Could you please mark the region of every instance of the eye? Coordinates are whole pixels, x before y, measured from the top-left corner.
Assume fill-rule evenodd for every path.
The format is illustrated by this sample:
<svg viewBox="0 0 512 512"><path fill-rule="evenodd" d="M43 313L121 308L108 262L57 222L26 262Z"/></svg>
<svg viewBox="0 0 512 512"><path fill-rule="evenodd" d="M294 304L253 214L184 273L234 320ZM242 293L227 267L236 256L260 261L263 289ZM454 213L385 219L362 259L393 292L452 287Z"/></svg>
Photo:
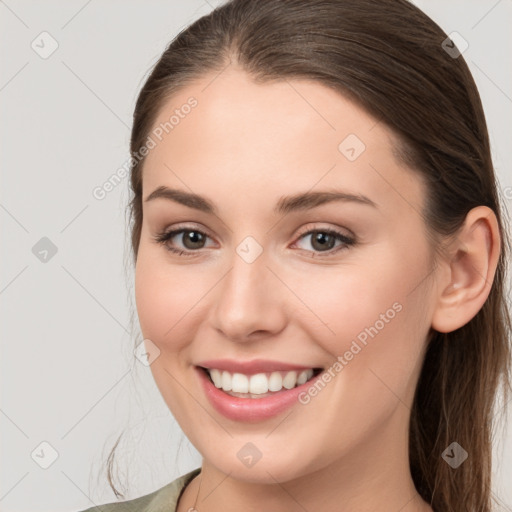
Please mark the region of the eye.
<svg viewBox="0 0 512 512"><path fill-rule="evenodd" d="M356 243L354 238L332 229L325 229L319 228L317 229L310 230L300 236L298 240L305 240L308 236L311 240L307 243L313 248L315 253L327 253L326 257L336 253L341 250L346 249ZM339 242L339 246L335 247L336 242ZM324 256L323 254L319 254L320 258ZM317 255L313 254L313 257L318 257ZM306 248L305 250L310 250Z"/></svg>
<svg viewBox="0 0 512 512"><path fill-rule="evenodd" d="M197 249L203 249L206 239L209 238L207 234L195 228L180 228L165 232L160 233L154 237L155 241L164 245L166 249L181 256L191 256L193 252L197 252ZM175 238L180 239L177 235L181 235L181 241L185 249L175 248L173 244L168 244Z"/></svg>
<svg viewBox="0 0 512 512"><path fill-rule="evenodd" d="M193 228L179 228L169 231L165 231L154 236L156 242L163 245L169 251L181 256L193 256L201 249L205 248L206 239L211 238L203 231ZM341 250L346 249L356 243L355 239L336 230L319 228L310 230L300 235L299 240L304 240L310 236L310 245L313 247L313 257L324 257L322 253L326 253L325 257L330 256ZM176 243L173 239L181 240L182 248L176 247ZM312 253L309 249L300 248ZM336 242L340 242L338 246L335 246Z"/></svg>

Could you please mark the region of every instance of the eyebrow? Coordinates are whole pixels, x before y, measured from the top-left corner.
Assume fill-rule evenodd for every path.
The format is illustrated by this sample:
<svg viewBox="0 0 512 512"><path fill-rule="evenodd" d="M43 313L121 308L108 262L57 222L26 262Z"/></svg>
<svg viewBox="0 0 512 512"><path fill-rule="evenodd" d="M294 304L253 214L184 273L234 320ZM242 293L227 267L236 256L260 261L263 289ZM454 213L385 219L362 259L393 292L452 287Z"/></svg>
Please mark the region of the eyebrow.
<svg viewBox="0 0 512 512"><path fill-rule="evenodd" d="M376 208L378 208L377 204L366 196L359 194L353 194L341 191L320 191L316 192L310 192L300 193L290 196L280 198L273 211L275 215L284 215L291 212L308 210L334 201L349 202L366 205ZM161 198L172 201L203 212L209 214L213 214L217 215L217 209L209 199L197 194L163 186L159 186L143 201L146 202Z"/></svg>

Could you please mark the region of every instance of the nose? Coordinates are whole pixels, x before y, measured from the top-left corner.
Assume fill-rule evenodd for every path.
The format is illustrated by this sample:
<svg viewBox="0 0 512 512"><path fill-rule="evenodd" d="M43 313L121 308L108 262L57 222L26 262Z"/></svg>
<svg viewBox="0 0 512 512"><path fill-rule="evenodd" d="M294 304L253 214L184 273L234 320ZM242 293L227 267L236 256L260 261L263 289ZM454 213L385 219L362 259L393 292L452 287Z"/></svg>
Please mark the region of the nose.
<svg viewBox="0 0 512 512"><path fill-rule="evenodd" d="M247 342L274 336L284 329L287 319L285 304L286 298L286 288L276 276L276 271L270 268L269 262L264 251L255 261L249 262L234 251L230 269L216 288L218 293L213 303L212 326L225 337L236 342Z"/></svg>

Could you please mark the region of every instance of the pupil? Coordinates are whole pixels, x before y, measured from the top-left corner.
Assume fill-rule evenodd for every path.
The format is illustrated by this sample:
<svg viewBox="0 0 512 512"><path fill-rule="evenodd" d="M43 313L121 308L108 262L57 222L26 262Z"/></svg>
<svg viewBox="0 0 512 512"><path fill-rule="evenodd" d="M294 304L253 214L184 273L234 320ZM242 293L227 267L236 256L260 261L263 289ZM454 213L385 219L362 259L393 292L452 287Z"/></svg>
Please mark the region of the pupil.
<svg viewBox="0 0 512 512"><path fill-rule="evenodd" d="M189 248L198 248L194 245L199 243L199 247L202 241L202 236L200 233L192 231L188 231L187 233L188 233L186 237L185 238L186 241L191 243L192 245L193 246Z"/></svg>
<svg viewBox="0 0 512 512"><path fill-rule="evenodd" d="M326 239L330 239L332 243L334 240L332 237L332 235L320 232L317 232L317 234L313 239L315 243L320 243L319 248L322 249L330 249L332 248L332 244L326 243Z"/></svg>

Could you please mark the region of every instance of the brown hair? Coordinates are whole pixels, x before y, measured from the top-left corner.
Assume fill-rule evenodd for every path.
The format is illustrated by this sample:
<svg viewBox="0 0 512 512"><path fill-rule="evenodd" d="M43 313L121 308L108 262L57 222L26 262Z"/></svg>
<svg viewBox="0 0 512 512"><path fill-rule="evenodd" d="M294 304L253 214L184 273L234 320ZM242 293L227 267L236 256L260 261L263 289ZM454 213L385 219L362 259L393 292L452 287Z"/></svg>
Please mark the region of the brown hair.
<svg viewBox="0 0 512 512"><path fill-rule="evenodd" d="M447 334L431 331L411 413L409 435L410 470L418 492L437 511L490 511L492 503L491 480L492 437L499 389L502 384L505 404L510 388L510 343L511 321L506 302L506 264L510 246L493 167L485 118L478 91L463 56L455 58L441 46L447 36L441 28L414 5L404 0L231 0L181 31L165 50L141 90L135 108L130 150L138 156L163 105L175 93L209 72L220 72L229 65L237 65L259 83L271 80L311 79L334 89L355 102L391 129L398 137L397 155L427 182L427 200L423 217L434 240L456 235L471 208L481 205L490 207L497 216L502 240L502 250L489 297L477 315L463 327ZM144 159L132 159L131 184L133 194L129 207L133 256L136 262L142 223L142 174ZM440 457L454 440L469 453L467 460L455 470ZM118 496L111 479L112 457L109 457L109 482Z"/></svg>

